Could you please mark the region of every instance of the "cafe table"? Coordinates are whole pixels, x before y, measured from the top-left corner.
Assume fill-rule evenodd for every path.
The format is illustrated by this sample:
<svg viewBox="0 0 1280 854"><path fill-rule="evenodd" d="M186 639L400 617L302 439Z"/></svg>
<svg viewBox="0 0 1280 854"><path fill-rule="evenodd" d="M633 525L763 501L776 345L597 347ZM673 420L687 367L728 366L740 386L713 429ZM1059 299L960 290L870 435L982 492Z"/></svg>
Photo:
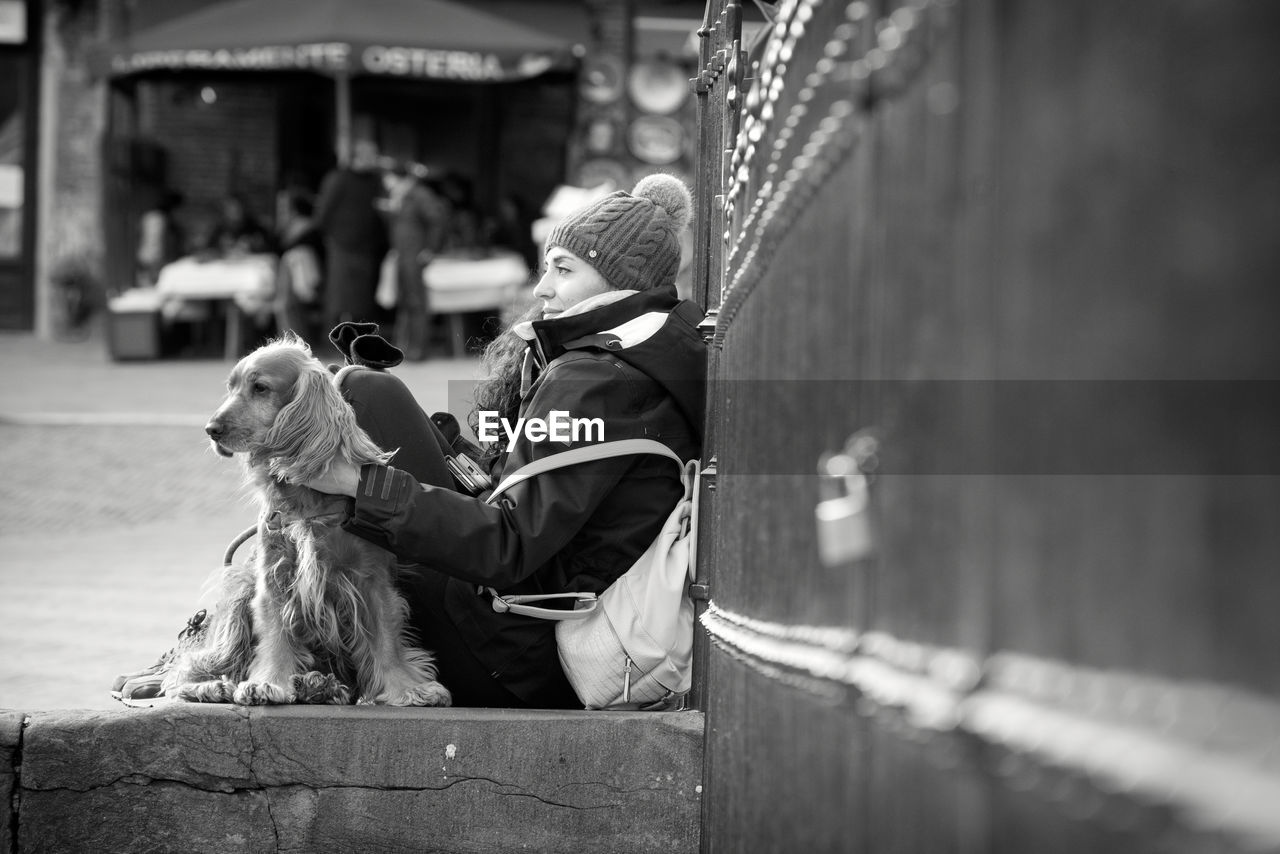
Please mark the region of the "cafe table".
<svg viewBox="0 0 1280 854"><path fill-rule="evenodd" d="M464 313L491 310L500 314L503 309L511 305L520 289L530 281L530 269L517 252L501 249L463 250L440 253L423 270L424 285L427 289L427 303L432 314L447 315L453 352L457 358L466 354L462 318Z"/></svg>
<svg viewBox="0 0 1280 854"><path fill-rule="evenodd" d="M274 296L277 258L272 254L250 254L250 255L204 259L197 256L185 257L162 267L156 285L156 290L162 301L162 309L175 308L189 301L205 301L214 305L225 318L224 356L231 361L241 354L241 330L243 317L259 315L270 308Z"/></svg>

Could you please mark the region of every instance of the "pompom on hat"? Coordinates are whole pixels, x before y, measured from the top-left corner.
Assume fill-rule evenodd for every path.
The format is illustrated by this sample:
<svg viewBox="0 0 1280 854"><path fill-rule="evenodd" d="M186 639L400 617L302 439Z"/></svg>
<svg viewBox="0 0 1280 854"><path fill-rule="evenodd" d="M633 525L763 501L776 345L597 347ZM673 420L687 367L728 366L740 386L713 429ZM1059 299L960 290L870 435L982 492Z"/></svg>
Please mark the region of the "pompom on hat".
<svg viewBox="0 0 1280 854"><path fill-rule="evenodd" d="M616 289L646 290L673 283L680 264L680 234L689 224L692 214L692 196L685 184L674 176L658 173L641 178L630 193L618 191L565 218L552 230L546 241L546 250L561 246L592 266Z"/></svg>

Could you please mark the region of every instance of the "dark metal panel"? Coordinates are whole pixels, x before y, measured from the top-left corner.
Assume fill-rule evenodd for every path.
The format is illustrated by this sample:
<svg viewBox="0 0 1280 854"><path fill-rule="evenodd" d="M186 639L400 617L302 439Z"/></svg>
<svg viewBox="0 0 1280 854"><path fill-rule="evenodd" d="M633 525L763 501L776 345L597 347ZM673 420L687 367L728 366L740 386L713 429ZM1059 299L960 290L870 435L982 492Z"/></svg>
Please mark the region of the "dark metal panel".
<svg viewBox="0 0 1280 854"><path fill-rule="evenodd" d="M1237 380L1274 375L1280 354L1271 321L1280 306L1273 284L1280 260L1262 229L1279 223L1274 194L1259 189L1279 177L1280 123L1267 114L1248 80L1274 78L1280 67L1274 47L1280 16L1274 6L1129 3L1120 14L1091 14L1045 2L1019 15L998 15L1000 116L991 169L999 172L993 217L999 261L994 273L1002 298L992 319L998 378L1052 380L1083 393L1089 380L1129 381L1137 402L1125 409L1077 408L1055 426L1063 440L1099 434L1144 437L1145 450L1174 449L1150 475L1124 474L1115 457L1096 459L1086 473L1001 479L997 496L1000 518L994 630L998 645L1042 655L1181 678L1218 679L1276 692L1276 669L1258 651L1278 648L1280 627L1262 612L1278 593L1275 574L1262 570L1265 554L1280 555L1280 541L1261 508L1278 506L1280 485L1273 477L1211 478L1220 442L1239 441L1235 426L1218 421L1218 432L1190 426L1205 414L1171 408L1157 380Z"/></svg>
<svg viewBox="0 0 1280 854"><path fill-rule="evenodd" d="M1219 382L1272 377L1280 362L1274 325L1280 124L1256 83L1279 72L1280 11L1251 3L1005 3L998 0L867 2L780 2L777 25L752 70L737 135L719 169L729 239L706 264L724 263L711 408L718 476L712 529L715 575L702 623L714 643L705 693L709 738L703 845L711 850L1036 851L1229 851L1280 848L1280 774L1266 758L1280 729L1275 660L1280 529L1269 522L1280 499L1270 442L1275 406L1250 409L1239 424L1211 409L1234 393L1275 403L1273 388ZM876 435L875 469L868 511L843 517L844 533L871 519L872 545L834 558L821 547L816 505L864 480L816 477L820 461L866 429ZM745 778L762 768L785 785L768 791ZM1186 391L1154 380L1218 380Z"/></svg>
<svg viewBox="0 0 1280 854"><path fill-rule="evenodd" d="M697 100L698 129L695 198L693 279L695 299L708 313L703 325L704 336L709 342L721 296L719 251L722 231L719 197L727 87L734 83L725 74L724 55L739 37L741 21L737 3L708 3L700 35L700 64L690 86ZM720 401L716 395L708 395L699 498L700 527L695 585L695 612L700 616L715 584L717 550L714 537L719 525L720 510L717 500L717 459ZM689 701L696 707L704 709L708 651L707 638L699 634L694 643L694 681ZM717 348L710 348L708 363L709 379L719 375L721 355Z"/></svg>
<svg viewBox="0 0 1280 854"><path fill-rule="evenodd" d="M852 734L846 708L815 698L798 697L784 685L754 676L744 665L723 656L715 657L711 677L718 690L708 700L708 745L717 751L716 779L722 787L709 837L704 837L704 850L718 854L745 852L839 851L876 853L877 849L869 847L865 825L867 731L860 723Z"/></svg>
<svg viewBox="0 0 1280 854"><path fill-rule="evenodd" d="M723 238L719 199L723 153L724 113L728 100L724 90L731 82L724 74L724 53L740 36L739 4L722 0L707 0L703 24L699 29L700 49L698 72L690 84L697 101L698 133L694 196L697 209L694 225L694 297L708 312L702 327L704 338L710 342L721 297L721 254L718 248ZM719 583L719 533L723 530L716 456L720 446L721 400L716 394L708 394L698 501L699 526L695 590L701 598L695 600L695 611L699 619L705 613L706 601ZM721 833L711 823L715 808L711 804L716 792L726 791L708 786L709 780L732 777L732 770L717 764L717 758L704 751L703 822L700 835L703 850L712 850ZM713 716L708 706L711 659L709 639L699 631L694 642L694 680L689 702L708 713L708 727ZM712 346L708 356L708 377L712 382L720 373L721 353Z"/></svg>

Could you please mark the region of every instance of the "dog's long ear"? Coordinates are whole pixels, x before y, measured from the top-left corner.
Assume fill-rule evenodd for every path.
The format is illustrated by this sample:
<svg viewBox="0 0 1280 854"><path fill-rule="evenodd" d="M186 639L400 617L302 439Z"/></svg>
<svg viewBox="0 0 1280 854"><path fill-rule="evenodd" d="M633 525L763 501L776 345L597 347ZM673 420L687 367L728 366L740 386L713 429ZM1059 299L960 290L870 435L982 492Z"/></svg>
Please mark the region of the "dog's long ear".
<svg viewBox="0 0 1280 854"><path fill-rule="evenodd" d="M304 483L324 473L333 459L339 455L353 463L385 462L390 456L379 448L358 425L353 412L334 385L332 376L323 368L303 370L295 384L291 401L280 410L266 438L266 454L271 460L269 466L272 474L290 483Z"/></svg>

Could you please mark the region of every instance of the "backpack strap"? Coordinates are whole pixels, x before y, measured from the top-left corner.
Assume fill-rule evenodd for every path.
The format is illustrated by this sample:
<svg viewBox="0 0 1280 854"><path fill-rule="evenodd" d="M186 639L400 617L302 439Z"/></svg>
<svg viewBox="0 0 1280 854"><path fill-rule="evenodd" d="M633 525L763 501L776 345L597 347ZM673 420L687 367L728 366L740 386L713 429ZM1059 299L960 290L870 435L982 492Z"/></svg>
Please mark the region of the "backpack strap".
<svg viewBox="0 0 1280 854"><path fill-rule="evenodd" d="M651 439L625 439L574 448L528 463L503 479L486 500L490 504L504 492L519 483L546 472L586 462L623 456L642 454L655 454L669 457L680 467L683 475L685 462L664 444Z"/></svg>
<svg viewBox="0 0 1280 854"><path fill-rule="evenodd" d="M691 471L684 461L664 444L650 439L627 439L574 448L531 462L504 478L485 501L491 504L504 492L520 483L546 472L590 461L642 454L654 454L669 457L680 467L686 499L690 493ZM482 587L492 598L492 608L499 613L507 612L550 620L583 620L593 613L598 603L596 594L584 592L532 595L501 595L493 587ZM536 607L535 603L550 599L573 599L576 607L572 610Z"/></svg>

